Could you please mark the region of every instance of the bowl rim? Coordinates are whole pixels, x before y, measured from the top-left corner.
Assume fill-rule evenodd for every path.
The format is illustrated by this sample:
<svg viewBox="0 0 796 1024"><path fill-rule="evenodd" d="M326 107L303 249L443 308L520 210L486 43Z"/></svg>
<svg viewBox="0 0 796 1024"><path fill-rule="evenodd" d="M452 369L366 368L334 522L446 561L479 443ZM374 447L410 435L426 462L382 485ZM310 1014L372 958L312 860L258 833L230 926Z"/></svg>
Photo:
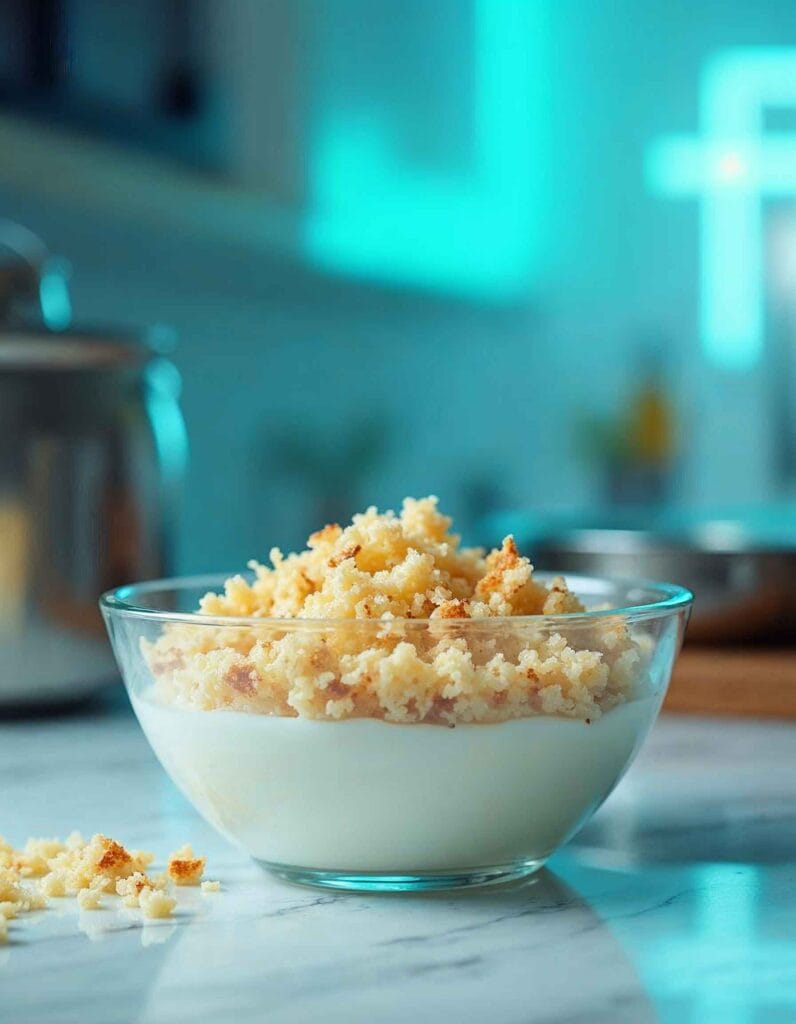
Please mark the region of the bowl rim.
<svg viewBox="0 0 796 1024"><path fill-rule="evenodd" d="M382 629L387 625L418 626L455 625L457 629L483 629L511 623L516 625L523 624L589 623L618 617L631 618L635 621L659 618L691 607L695 596L689 589L674 583L644 579L557 572L547 570L534 573L534 578L545 583L563 575L569 584L586 583L617 587L645 589L659 592L660 598L651 602L571 613L522 615L449 620L441 619L397 617L391 619L323 618L211 615L198 612L179 612L142 606L134 603L135 596L164 590L221 589L228 579L238 577L253 579L255 573L205 574L164 578L123 585L109 590L101 595L99 604L104 616L118 615L145 620L207 626L226 626L231 627L272 625L281 629L327 628L354 625ZM577 584L571 588L577 593Z"/></svg>

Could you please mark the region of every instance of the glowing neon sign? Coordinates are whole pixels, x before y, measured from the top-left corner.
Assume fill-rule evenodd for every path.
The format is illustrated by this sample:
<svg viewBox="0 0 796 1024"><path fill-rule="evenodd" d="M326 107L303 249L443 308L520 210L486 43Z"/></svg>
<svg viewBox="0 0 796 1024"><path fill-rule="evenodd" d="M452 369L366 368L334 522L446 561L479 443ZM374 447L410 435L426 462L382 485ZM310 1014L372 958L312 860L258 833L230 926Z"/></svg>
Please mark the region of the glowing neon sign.
<svg viewBox="0 0 796 1024"><path fill-rule="evenodd" d="M674 136L658 140L648 154L647 173L652 187L665 196L699 196L701 209L700 270L700 339L707 357L717 366L732 370L747 370L759 360L763 349L764 311L763 276L763 198L796 195L796 135L767 133L763 122L766 107L796 107L796 48L744 48L725 51L710 60L703 72L700 103L701 137Z"/></svg>
<svg viewBox="0 0 796 1024"><path fill-rule="evenodd" d="M310 210L304 228L304 246L311 260L319 264L354 274L498 297L524 287L542 251L541 230L544 149L546 69L542 65L546 41L542 7L522 0L475 0L473 7L473 98L468 165L451 173L403 158L395 139L401 132L392 107L354 111L329 107L319 111L309 166Z"/></svg>

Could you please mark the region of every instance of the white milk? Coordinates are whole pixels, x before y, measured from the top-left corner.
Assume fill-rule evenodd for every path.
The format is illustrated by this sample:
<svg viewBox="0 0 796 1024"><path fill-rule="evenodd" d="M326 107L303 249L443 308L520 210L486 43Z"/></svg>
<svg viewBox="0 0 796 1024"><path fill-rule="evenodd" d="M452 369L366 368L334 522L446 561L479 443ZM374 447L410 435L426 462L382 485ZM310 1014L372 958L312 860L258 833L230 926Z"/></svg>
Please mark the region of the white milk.
<svg viewBox="0 0 796 1024"><path fill-rule="evenodd" d="M398 873L445 871L507 864L519 860L543 860L575 831L613 788L657 714L658 698L647 697L616 707L594 723L543 716L487 725L399 725L366 718L336 722L274 717L230 711L192 711L163 706L148 697L133 697L133 705L145 732L164 767L205 818L254 857L271 863L322 870Z"/></svg>

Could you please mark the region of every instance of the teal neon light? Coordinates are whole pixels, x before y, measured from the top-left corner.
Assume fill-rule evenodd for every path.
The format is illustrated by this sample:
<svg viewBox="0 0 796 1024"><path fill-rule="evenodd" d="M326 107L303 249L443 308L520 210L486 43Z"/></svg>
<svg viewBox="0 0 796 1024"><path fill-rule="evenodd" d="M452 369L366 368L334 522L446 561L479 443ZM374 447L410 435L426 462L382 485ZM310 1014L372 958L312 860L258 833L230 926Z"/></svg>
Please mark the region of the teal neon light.
<svg viewBox="0 0 796 1024"><path fill-rule="evenodd" d="M310 161L311 212L305 224L304 244L310 259L317 264L367 277L497 297L511 294L525 286L542 256L541 194L546 179L541 157L546 153L544 89L548 76L541 60L545 55L544 5L518 0L474 0L475 45L471 153L466 169L451 174L402 159L393 138L396 126L390 124L390 110L353 115L351 111L327 109L319 116Z"/></svg>
<svg viewBox="0 0 796 1024"><path fill-rule="evenodd" d="M657 141L648 152L647 178L655 191L666 196L699 197L701 209L700 244L700 339L707 358L721 369L744 371L757 364L763 351L764 309L763 278L763 198L796 195L796 135L765 134L763 117L766 107L796 107L796 48L746 48L724 51L706 64L701 82L701 137L672 136Z"/></svg>

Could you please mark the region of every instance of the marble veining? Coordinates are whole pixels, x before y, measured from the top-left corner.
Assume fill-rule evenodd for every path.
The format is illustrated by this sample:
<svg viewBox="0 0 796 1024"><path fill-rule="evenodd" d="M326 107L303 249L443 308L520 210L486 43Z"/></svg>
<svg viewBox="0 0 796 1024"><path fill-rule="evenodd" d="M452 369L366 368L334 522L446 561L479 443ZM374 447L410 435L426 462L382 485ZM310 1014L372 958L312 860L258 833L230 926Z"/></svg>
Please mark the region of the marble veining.
<svg viewBox="0 0 796 1024"><path fill-rule="evenodd" d="M456 895L342 895L292 887L265 874L204 824L165 778L131 715L116 711L90 717L0 723L0 831L19 843L28 835L100 830L163 854L188 839L209 857L208 875L220 878L225 889L216 895L183 889L175 920L143 924L136 913L116 906L97 912L78 912L73 901L53 901L50 910L15 921L10 945L0 948L0 1021L12 1024L155 1024L159 1022L371 1022L475 1021L568 1024L658 1021L739 1024L796 1020L796 727L792 724L673 718L661 719L636 764L591 824L532 881Z"/></svg>

